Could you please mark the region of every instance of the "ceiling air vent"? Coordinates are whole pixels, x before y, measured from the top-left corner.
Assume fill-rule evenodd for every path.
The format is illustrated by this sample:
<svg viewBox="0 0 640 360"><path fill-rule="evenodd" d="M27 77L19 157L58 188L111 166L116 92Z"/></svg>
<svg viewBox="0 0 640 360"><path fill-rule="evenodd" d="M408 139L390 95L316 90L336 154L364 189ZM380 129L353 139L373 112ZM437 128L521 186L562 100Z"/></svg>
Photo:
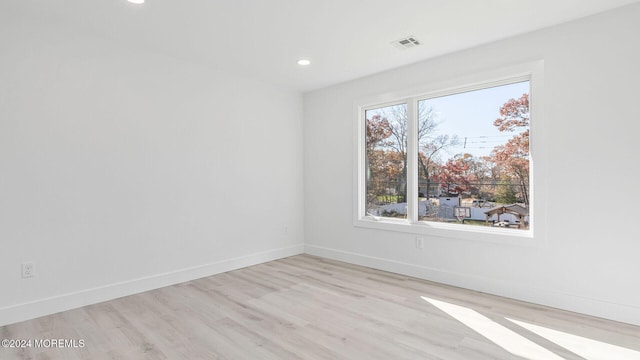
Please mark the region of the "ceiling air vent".
<svg viewBox="0 0 640 360"><path fill-rule="evenodd" d="M411 36L409 37L403 38L392 42L393 45L400 49L406 49L414 47L420 45L420 42L415 38Z"/></svg>

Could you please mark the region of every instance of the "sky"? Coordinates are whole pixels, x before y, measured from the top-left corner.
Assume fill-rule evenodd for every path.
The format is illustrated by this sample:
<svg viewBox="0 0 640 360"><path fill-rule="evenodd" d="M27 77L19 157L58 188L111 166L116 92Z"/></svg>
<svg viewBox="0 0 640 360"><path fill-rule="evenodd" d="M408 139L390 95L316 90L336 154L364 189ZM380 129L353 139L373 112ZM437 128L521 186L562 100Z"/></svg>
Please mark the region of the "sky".
<svg viewBox="0 0 640 360"><path fill-rule="evenodd" d="M491 88L457 94L425 100L428 107L432 106L436 113L439 124L436 130L439 134L458 135L460 142L459 146L447 150L448 154L442 154L444 159L459 153L469 153L475 156L485 156L490 154L495 145L505 144L516 132L500 132L492 122L499 117L499 109L507 101L512 98L516 99L529 92L529 82L525 81Z"/></svg>

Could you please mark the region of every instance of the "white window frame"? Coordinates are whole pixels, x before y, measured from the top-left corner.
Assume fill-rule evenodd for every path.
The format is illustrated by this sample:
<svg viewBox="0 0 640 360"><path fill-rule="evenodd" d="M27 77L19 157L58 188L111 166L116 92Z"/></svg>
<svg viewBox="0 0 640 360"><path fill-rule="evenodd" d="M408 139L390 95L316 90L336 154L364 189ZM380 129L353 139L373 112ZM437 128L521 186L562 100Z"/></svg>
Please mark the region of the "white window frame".
<svg viewBox="0 0 640 360"><path fill-rule="evenodd" d="M541 140L544 126L544 61L534 62L473 74L442 82L435 82L416 89L385 94L356 101L354 109L356 119L354 133L354 200L353 218L354 226L364 228L473 241L481 241L531 247L547 247L546 224L546 154ZM417 122L416 115L418 101L433 98L509 84L529 80L530 90L530 225L528 230L517 229L482 227L447 223L418 221L418 200L417 196L418 168ZM367 110L376 109L402 103L407 104L409 134L407 148L408 173L407 178L407 219L402 219L370 216L365 213L366 188L365 149L366 123L365 114Z"/></svg>

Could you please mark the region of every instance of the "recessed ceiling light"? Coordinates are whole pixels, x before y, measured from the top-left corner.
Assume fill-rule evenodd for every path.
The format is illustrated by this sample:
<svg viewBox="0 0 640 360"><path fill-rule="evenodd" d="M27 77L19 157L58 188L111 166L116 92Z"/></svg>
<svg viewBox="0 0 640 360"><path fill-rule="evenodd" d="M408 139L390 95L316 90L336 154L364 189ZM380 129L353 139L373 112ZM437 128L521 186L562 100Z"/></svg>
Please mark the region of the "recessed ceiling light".
<svg viewBox="0 0 640 360"><path fill-rule="evenodd" d="M142 4L146 1L144 0L126 0L129 2L133 4Z"/></svg>
<svg viewBox="0 0 640 360"><path fill-rule="evenodd" d="M307 66L311 64L311 61L308 59L301 59L297 61L297 64L301 66Z"/></svg>

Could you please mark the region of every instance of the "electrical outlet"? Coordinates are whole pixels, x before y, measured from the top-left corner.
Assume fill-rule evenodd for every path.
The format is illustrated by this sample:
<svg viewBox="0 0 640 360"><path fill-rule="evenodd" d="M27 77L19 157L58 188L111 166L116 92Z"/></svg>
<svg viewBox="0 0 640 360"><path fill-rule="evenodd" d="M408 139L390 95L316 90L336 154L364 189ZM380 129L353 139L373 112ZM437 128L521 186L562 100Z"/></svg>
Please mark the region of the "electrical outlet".
<svg viewBox="0 0 640 360"><path fill-rule="evenodd" d="M415 244L417 249L423 249L424 247L424 241L423 237L416 237L415 242L416 240Z"/></svg>
<svg viewBox="0 0 640 360"><path fill-rule="evenodd" d="M33 277L35 274L34 263L32 262L24 262L26 263L22 263L22 278L26 278Z"/></svg>

